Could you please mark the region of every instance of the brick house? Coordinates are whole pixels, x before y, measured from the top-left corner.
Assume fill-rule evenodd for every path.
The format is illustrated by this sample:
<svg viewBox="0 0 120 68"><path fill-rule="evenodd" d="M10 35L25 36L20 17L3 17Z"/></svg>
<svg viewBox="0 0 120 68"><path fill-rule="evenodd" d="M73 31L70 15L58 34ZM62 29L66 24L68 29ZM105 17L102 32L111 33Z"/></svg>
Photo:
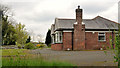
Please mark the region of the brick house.
<svg viewBox="0 0 120 68"><path fill-rule="evenodd" d="M118 23L115 22L107 19L100 16L98 16L92 19L82 19L82 11L83 13L82 8L81 10L79 5L78 8L76 10L76 19L67 19L57 18L56 17L55 22L56 23L52 24L51 29L51 34L52 40L51 49L54 50L83 50L87 49L88 50L95 49L99 49L104 48L105 50L107 46L110 46L110 35L112 38L111 40L114 41L115 32L113 31L118 30ZM115 46L112 41L113 48Z"/></svg>

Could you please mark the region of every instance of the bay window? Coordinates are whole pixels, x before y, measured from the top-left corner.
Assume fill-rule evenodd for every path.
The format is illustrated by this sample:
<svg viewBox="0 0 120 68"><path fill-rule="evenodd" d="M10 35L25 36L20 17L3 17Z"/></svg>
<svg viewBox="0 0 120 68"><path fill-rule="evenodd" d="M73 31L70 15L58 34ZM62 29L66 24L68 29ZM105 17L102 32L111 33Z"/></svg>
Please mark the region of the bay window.
<svg viewBox="0 0 120 68"><path fill-rule="evenodd" d="M55 35L52 35L52 44L56 43L55 42Z"/></svg>
<svg viewBox="0 0 120 68"><path fill-rule="evenodd" d="M58 43L62 43L62 32L58 31L60 32L56 32L55 35L55 42Z"/></svg>

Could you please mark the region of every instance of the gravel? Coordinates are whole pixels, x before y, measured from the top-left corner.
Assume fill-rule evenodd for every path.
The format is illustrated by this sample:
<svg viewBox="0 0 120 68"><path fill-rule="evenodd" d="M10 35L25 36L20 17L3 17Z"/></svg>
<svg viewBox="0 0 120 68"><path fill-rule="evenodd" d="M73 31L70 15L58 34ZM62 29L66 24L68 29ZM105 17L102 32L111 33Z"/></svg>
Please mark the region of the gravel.
<svg viewBox="0 0 120 68"><path fill-rule="evenodd" d="M67 62L80 66L117 66L117 63L114 63L114 57L113 59L114 55L111 51L107 51L107 54L104 53L104 51L98 51L92 50L94 51L56 51L52 50L49 48L43 48L45 49L41 49L31 50L31 52L29 53L34 54L41 54L44 58L45 59L51 61L55 60L56 61L63 61Z"/></svg>

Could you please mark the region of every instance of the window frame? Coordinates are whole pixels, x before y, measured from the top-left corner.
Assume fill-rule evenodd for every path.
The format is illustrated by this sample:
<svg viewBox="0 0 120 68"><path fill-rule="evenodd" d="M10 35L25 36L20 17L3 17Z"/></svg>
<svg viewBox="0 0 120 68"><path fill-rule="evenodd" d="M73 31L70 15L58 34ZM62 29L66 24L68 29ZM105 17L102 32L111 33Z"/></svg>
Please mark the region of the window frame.
<svg viewBox="0 0 120 68"><path fill-rule="evenodd" d="M50 36L52 37L52 44L56 43L55 42L55 35Z"/></svg>
<svg viewBox="0 0 120 68"><path fill-rule="evenodd" d="M55 33L55 41L56 39L55 43L62 43L63 41L63 34L62 36L63 32L61 31L59 31ZM61 36L61 40L60 38Z"/></svg>
<svg viewBox="0 0 120 68"><path fill-rule="evenodd" d="M98 32L98 41L102 41L100 42L104 41L102 42L106 41L106 33L104 32ZM104 36L104 40L100 40L99 37L100 36ZM102 33L104 34L99 34Z"/></svg>

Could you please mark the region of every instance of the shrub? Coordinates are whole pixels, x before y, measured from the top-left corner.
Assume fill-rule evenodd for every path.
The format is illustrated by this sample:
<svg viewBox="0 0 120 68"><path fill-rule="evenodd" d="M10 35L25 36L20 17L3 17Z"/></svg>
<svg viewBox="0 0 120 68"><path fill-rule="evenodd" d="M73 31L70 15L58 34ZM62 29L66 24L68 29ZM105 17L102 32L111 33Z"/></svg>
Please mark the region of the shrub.
<svg viewBox="0 0 120 68"><path fill-rule="evenodd" d="M45 44L43 42L39 42L39 44Z"/></svg>
<svg viewBox="0 0 120 68"><path fill-rule="evenodd" d="M21 44L17 44L17 46L20 50L22 47L22 45Z"/></svg>
<svg viewBox="0 0 120 68"><path fill-rule="evenodd" d="M27 49L34 49L35 47L32 43L28 43L26 44L25 44L24 48Z"/></svg>
<svg viewBox="0 0 120 68"><path fill-rule="evenodd" d="M36 47L38 48L42 48L46 45L42 44L37 44Z"/></svg>
<svg viewBox="0 0 120 68"><path fill-rule="evenodd" d="M41 48L45 46L44 44L40 44L40 46Z"/></svg>
<svg viewBox="0 0 120 68"><path fill-rule="evenodd" d="M40 46L40 44L37 44L36 47L39 48Z"/></svg>
<svg viewBox="0 0 120 68"><path fill-rule="evenodd" d="M48 44L48 47L51 47L51 44Z"/></svg>

